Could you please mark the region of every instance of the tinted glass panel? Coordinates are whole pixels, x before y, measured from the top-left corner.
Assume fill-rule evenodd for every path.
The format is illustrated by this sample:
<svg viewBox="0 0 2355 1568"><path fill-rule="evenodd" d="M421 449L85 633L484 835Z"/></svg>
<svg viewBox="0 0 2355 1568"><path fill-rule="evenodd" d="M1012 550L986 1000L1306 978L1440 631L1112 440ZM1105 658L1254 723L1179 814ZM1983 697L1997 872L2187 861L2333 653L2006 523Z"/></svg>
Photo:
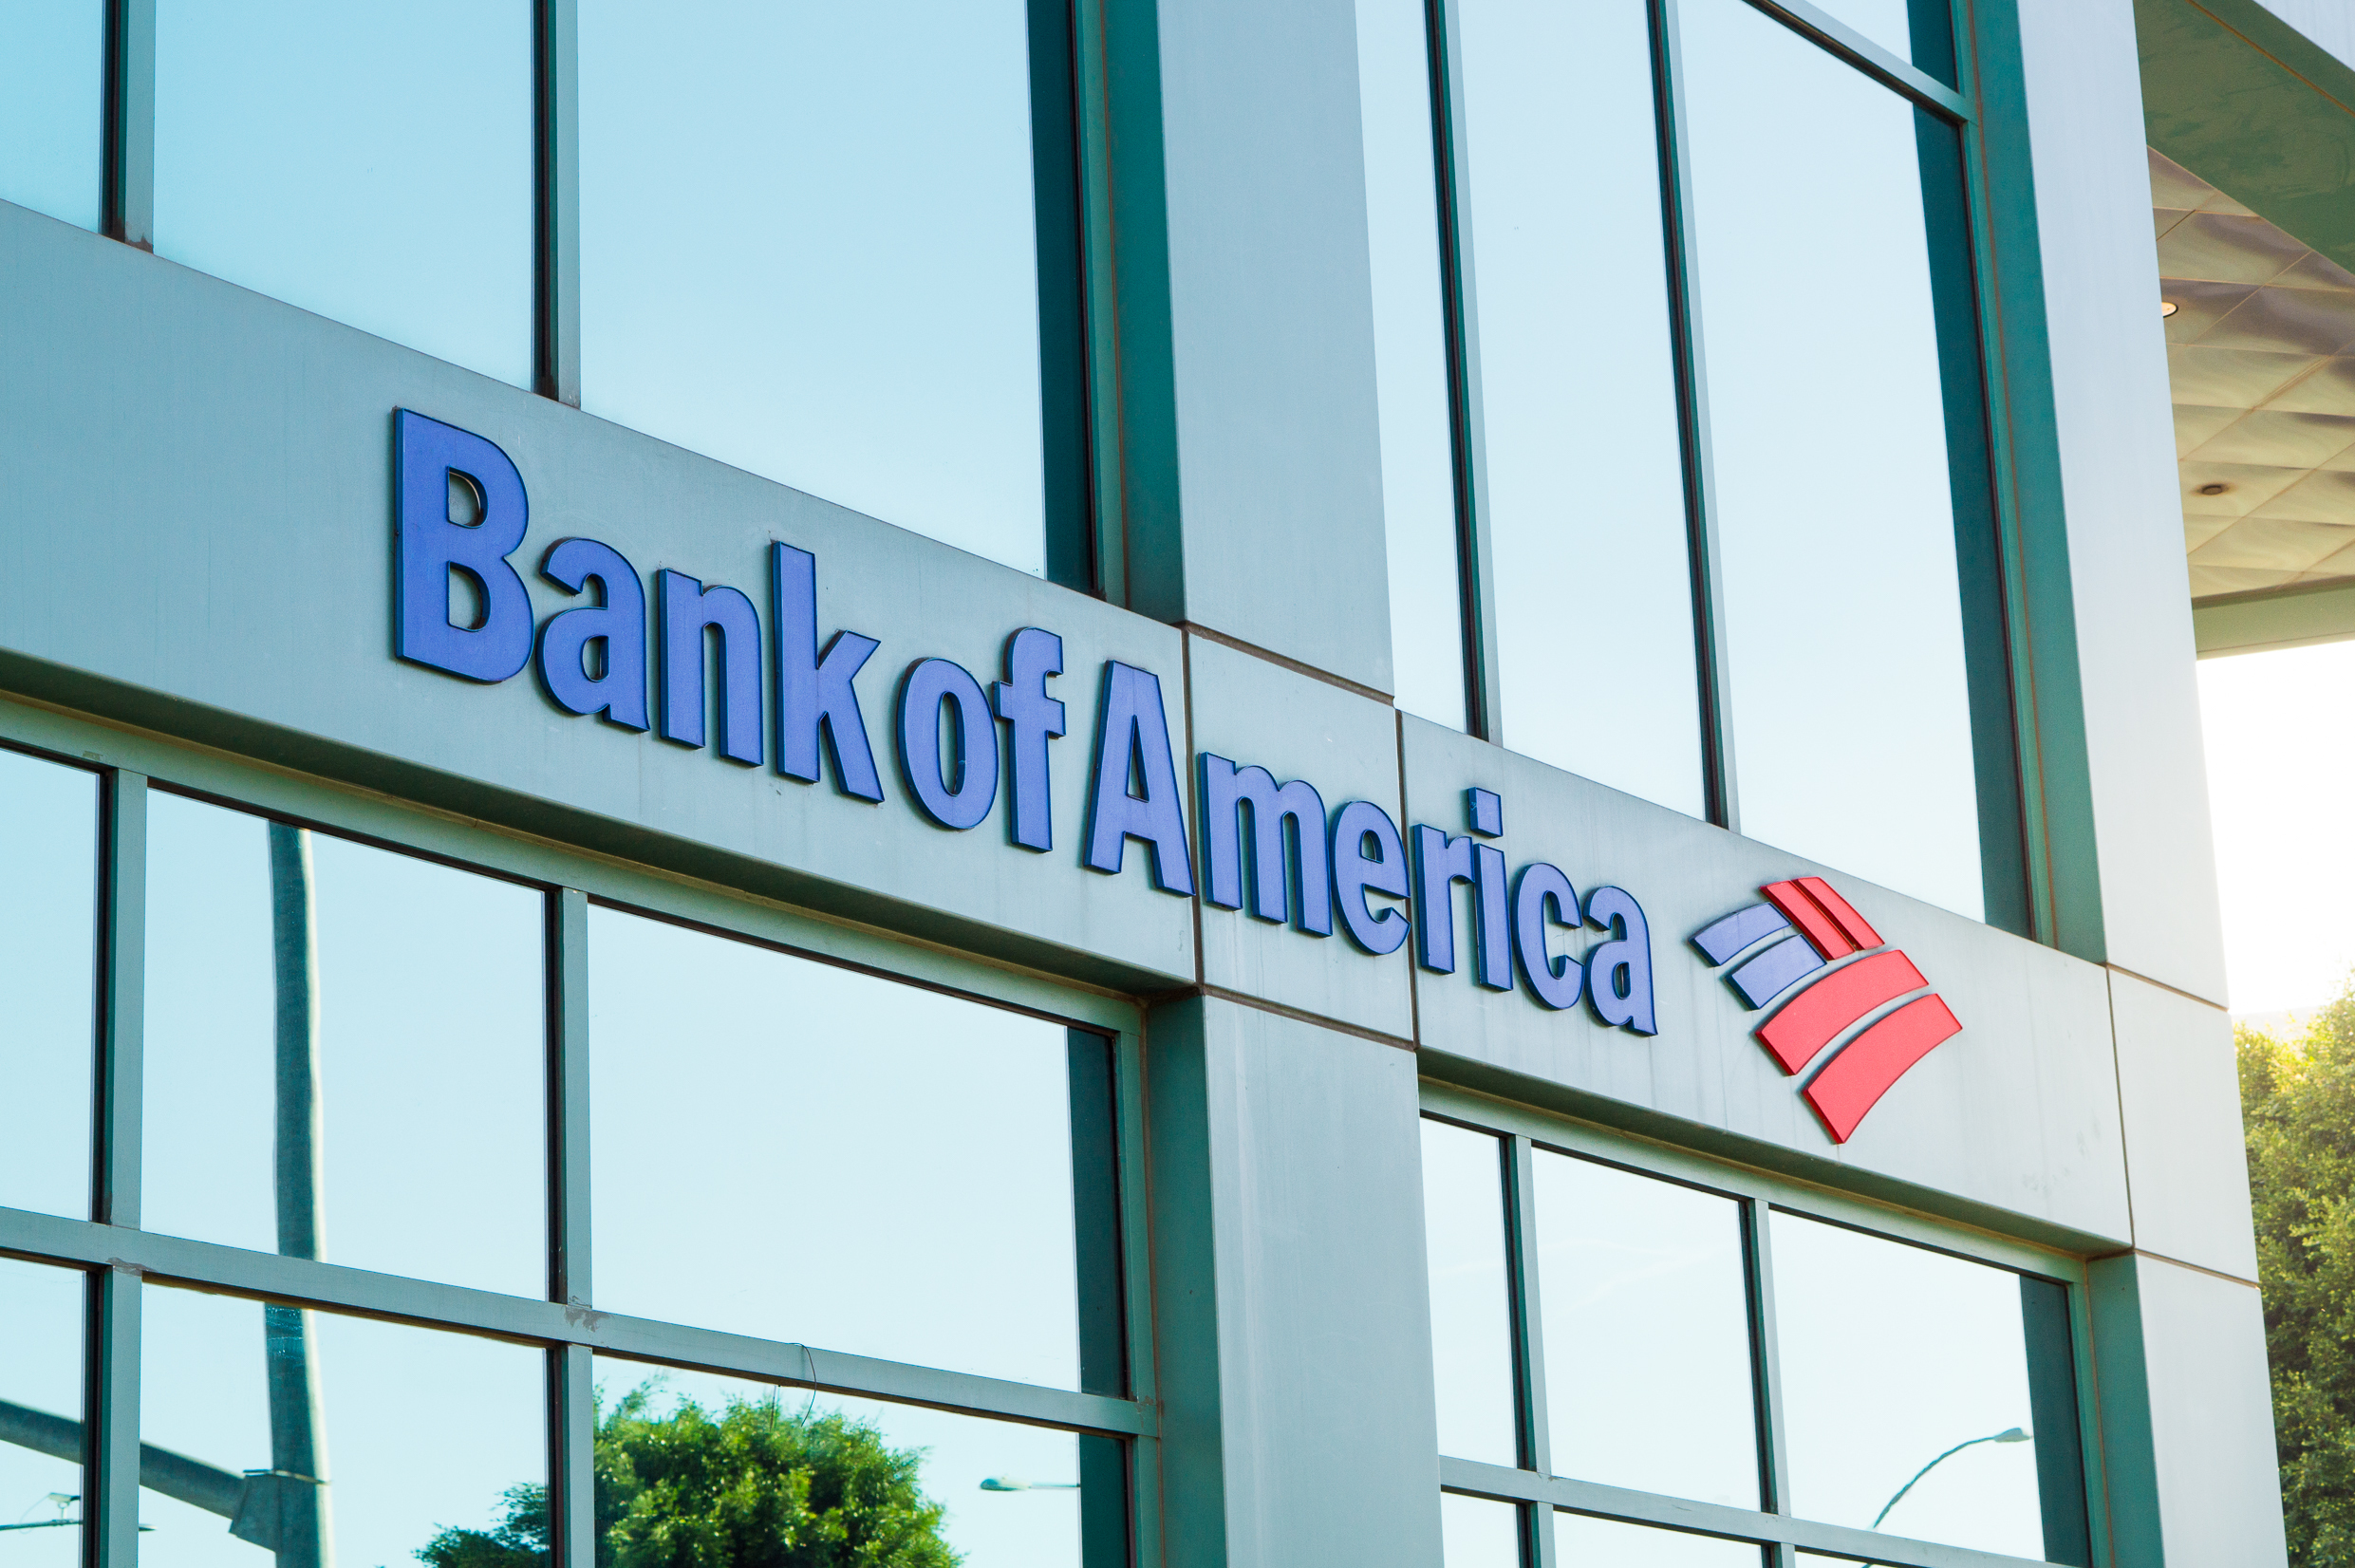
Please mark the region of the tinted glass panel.
<svg viewBox="0 0 2355 1568"><path fill-rule="evenodd" d="M142 1297L140 1439L178 1457L142 1468L140 1562L147 1568L316 1568L340 1563L458 1568L467 1563L529 1561L528 1547L545 1548L546 1412L542 1354L527 1347L188 1291L150 1287ZM486 1539L503 1524L520 1528L507 1553Z"/></svg>
<svg viewBox="0 0 2355 1568"><path fill-rule="evenodd" d="M543 898L534 890L160 793L150 797L145 1049L144 1225L149 1229L524 1295L545 1292L546 1143Z"/></svg>
<svg viewBox="0 0 2355 1568"><path fill-rule="evenodd" d="M0 197L90 230L100 222L103 99L103 0L31 0L0 8Z"/></svg>
<svg viewBox="0 0 2355 1568"><path fill-rule="evenodd" d="M1507 1465L1517 1463L1518 1447L1501 1139L1429 1119L1422 1122L1422 1153L1440 1449L1443 1454Z"/></svg>
<svg viewBox="0 0 2355 1568"><path fill-rule="evenodd" d="M598 1358L597 1517L608 1520L599 1559L649 1560L659 1540L712 1532L729 1562L800 1561L778 1553L784 1532L841 1542L828 1561L924 1564L962 1562L964 1568L1112 1568L1126 1561L1124 1461L1117 1441L872 1401L828 1395Z"/></svg>
<svg viewBox="0 0 2355 1568"><path fill-rule="evenodd" d="M1515 750L1687 812L1703 810L1691 573L1672 347L1649 33L1644 6L1608 0L1466 0L1460 10L1469 185L1465 224L1473 269L1503 740Z"/></svg>
<svg viewBox="0 0 2355 1568"><path fill-rule="evenodd" d="M1571 1157L1541 1151L1534 1156L1540 1283L1553 1468L1557 1474L1748 1508L1759 1507L1759 1474L1745 1263L1738 1206L1729 1199Z"/></svg>
<svg viewBox="0 0 2355 1568"><path fill-rule="evenodd" d="M1771 1221L1778 1336L1794 1512L1804 1517L2031 1559L2046 1555L2020 1278L2004 1270L1778 1212Z"/></svg>
<svg viewBox="0 0 2355 1568"><path fill-rule="evenodd" d="M157 253L510 383L532 382L533 238L532 9L527 0L420 0L396 7L315 5L297 0L159 0L157 7L155 219Z"/></svg>
<svg viewBox="0 0 2355 1568"><path fill-rule="evenodd" d="M1517 1504L1450 1493L1442 1493L1443 1568L1519 1568L1523 1560L1521 1510Z"/></svg>
<svg viewBox="0 0 2355 1568"><path fill-rule="evenodd" d="M0 1204L82 1218L90 1213L95 971L97 945L98 775L90 773L0 751L0 993L9 999L7 1050L0 1052L0 1090L9 1108L9 1132L0 1142Z"/></svg>
<svg viewBox="0 0 2355 1568"><path fill-rule="evenodd" d="M1079 1378L1077 1244L1075 1217L1073 1040L1062 1026L614 911L590 911L595 1297L600 1307L844 1351L1069 1388ZM1095 1150L1110 1129L1082 1124L1081 1135Z"/></svg>
<svg viewBox="0 0 2355 1568"><path fill-rule="evenodd" d="M5 1352L0 1352L0 1522L14 1525L7 1537L10 1568L83 1568L82 1498L85 1495L83 1466L84 1276L78 1272L0 1260L0 1322L6 1325Z"/></svg>
<svg viewBox="0 0 2355 1568"><path fill-rule="evenodd" d="M659 7L589 0L580 5L583 397L589 411L1037 574L1045 569L1039 346L1026 9L1021 0L906 0L882 7L711 0Z"/></svg>
<svg viewBox="0 0 2355 1568"><path fill-rule="evenodd" d="M1394 676L1398 707L1459 730L1466 724L1461 582L1441 267L1432 101L1425 5L1419 0L1357 0L1357 26Z"/></svg>
<svg viewBox="0 0 2355 1568"><path fill-rule="evenodd" d="M1741 0L1691 0L1682 12L1714 482L1732 673L1730 702L1743 831L1976 918L1985 907L1944 402L1914 108Z"/></svg>
<svg viewBox="0 0 2355 1568"><path fill-rule="evenodd" d="M1557 1559L1568 1568L1762 1568L1762 1548L1753 1544L1647 1527L1563 1512L1556 1515Z"/></svg>

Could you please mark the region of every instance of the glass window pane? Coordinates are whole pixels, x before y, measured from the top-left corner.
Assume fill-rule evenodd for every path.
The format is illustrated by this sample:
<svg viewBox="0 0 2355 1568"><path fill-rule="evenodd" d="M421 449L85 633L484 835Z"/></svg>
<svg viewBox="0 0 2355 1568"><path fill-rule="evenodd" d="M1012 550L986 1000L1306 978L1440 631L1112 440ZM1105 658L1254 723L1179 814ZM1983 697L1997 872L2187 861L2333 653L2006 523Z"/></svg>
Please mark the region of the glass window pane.
<svg viewBox="0 0 2355 1568"><path fill-rule="evenodd" d="M1794 1514L1806 1518L2032 1559L2046 1556L2020 1278L2001 1269L1776 1211L1771 1222L1777 1327Z"/></svg>
<svg viewBox="0 0 2355 1568"><path fill-rule="evenodd" d="M1568 1156L1540 1151L1534 1156L1540 1285L1553 1468L1562 1476L1749 1508L1760 1506L1758 1453L1744 1250L1738 1205L1732 1200Z"/></svg>
<svg viewBox="0 0 2355 1568"><path fill-rule="evenodd" d="M1743 831L1979 919L1984 898L1944 401L1914 108L1741 0L1695 0L1682 9L1711 443L1731 674L1730 702Z"/></svg>
<svg viewBox="0 0 2355 1568"><path fill-rule="evenodd" d="M1764 1568L1763 1548L1755 1544L1655 1528L1563 1512L1556 1515L1557 1556L1565 1568Z"/></svg>
<svg viewBox="0 0 2355 1568"><path fill-rule="evenodd" d="M1037 575L1045 569L1039 344L1026 6L1019 0L916 0L884 7L713 0L659 7L587 0L580 7L583 391L589 411Z"/></svg>
<svg viewBox="0 0 2355 1568"><path fill-rule="evenodd" d="M1460 730L1467 723L1460 565L1441 259L1431 84L1425 5L1420 0L1358 0L1356 13L1395 695L1398 708Z"/></svg>
<svg viewBox="0 0 2355 1568"><path fill-rule="evenodd" d="M0 1090L9 1109L9 1136L0 1140L0 1204L79 1218L90 1214L95 973L97 947L98 775L0 750L0 990L9 1008L9 1049L0 1056Z"/></svg>
<svg viewBox="0 0 2355 1568"><path fill-rule="evenodd" d="M1952 87L1956 80L1952 24L1948 11L1950 0L1922 0L1917 13L1905 0L1816 0L1822 9L1868 41Z"/></svg>
<svg viewBox="0 0 2355 1568"><path fill-rule="evenodd" d="M1443 1568L1521 1568L1524 1557L1520 1508L1518 1504L1451 1493L1442 1493Z"/></svg>
<svg viewBox="0 0 2355 1568"><path fill-rule="evenodd" d="M140 1437L150 1447L140 1501L141 1568L317 1568L332 1564L476 1568L546 1550L547 1422L542 1353L527 1347L244 1299L151 1286L141 1298ZM484 1539L505 1525L511 1531L497 1543Z"/></svg>
<svg viewBox="0 0 2355 1568"><path fill-rule="evenodd" d="M0 197L93 231L100 223L103 129L103 0L42 0L0 8Z"/></svg>
<svg viewBox="0 0 2355 1568"><path fill-rule="evenodd" d="M83 1465L84 1278L81 1272L0 1260L0 1322L7 1324L7 1353L0 1356L0 1522L10 1525L8 1550L11 1568L83 1568L82 1500L85 1494Z"/></svg>
<svg viewBox="0 0 2355 1568"><path fill-rule="evenodd" d="M1649 31L1645 7L1621 0L1466 0L1460 10L1469 176L1467 239L1473 269L1503 741L1517 751L1695 815L1703 809L1690 558L1669 309Z"/></svg>
<svg viewBox="0 0 2355 1568"><path fill-rule="evenodd" d="M611 1310L965 1372L1073 1388L1080 1377L1074 1174L1075 1056L1101 1043L1038 1019L599 907L590 911L592 1168L597 1305ZM1083 1117L1078 1131L1094 1151L1110 1138L1099 1117Z"/></svg>
<svg viewBox="0 0 2355 1568"><path fill-rule="evenodd" d="M546 1154L543 900L538 891L161 793L150 795L145 1051L144 1226L250 1248L537 1297L545 1293Z"/></svg>
<svg viewBox="0 0 2355 1568"><path fill-rule="evenodd" d="M1001 1568L1111 1568L1126 1562L1126 1460L1116 1440L692 1372L664 1371L601 1356L595 1363L599 1409L596 1510L606 1524L599 1560L653 1561L645 1545L663 1532L712 1531L722 1538L715 1560L757 1563L787 1560L776 1537L790 1528L820 1539L843 1531L838 1561ZM806 1495L794 1489L808 1475Z"/></svg>
<svg viewBox="0 0 2355 1568"><path fill-rule="evenodd" d="M1422 1124L1422 1155L1440 1452L1508 1466L1519 1463L1501 1139L1427 1118Z"/></svg>
<svg viewBox="0 0 2355 1568"><path fill-rule="evenodd" d="M516 385L532 383L533 182L531 7L527 0L418 0L399 7L308 4L301 0L158 0L156 52L155 238L157 253Z"/></svg>

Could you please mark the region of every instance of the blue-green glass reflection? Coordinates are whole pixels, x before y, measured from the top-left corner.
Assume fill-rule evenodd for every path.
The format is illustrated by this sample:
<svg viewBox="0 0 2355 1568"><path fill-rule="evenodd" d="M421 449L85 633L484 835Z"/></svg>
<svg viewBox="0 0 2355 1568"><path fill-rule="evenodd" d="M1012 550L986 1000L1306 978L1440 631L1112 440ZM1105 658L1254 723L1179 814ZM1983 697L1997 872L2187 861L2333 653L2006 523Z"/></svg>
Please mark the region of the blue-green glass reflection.
<svg viewBox="0 0 2355 1568"><path fill-rule="evenodd" d="M84 1276L77 1271L0 1260L0 1324L6 1324L5 1351L0 1353L0 1549L11 1568L84 1568L82 1501L85 1494L83 1462Z"/></svg>
<svg viewBox="0 0 2355 1568"><path fill-rule="evenodd" d="M534 1297L545 1291L546 1156L543 897L534 890L158 792L149 803L143 1224L145 1229Z"/></svg>
<svg viewBox="0 0 2355 1568"><path fill-rule="evenodd" d="M1692 592L1670 316L1649 27L1640 0L1466 0L1459 9L1470 190L1460 216L1472 262L1488 525L1503 740L1511 749L1694 815L1703 810Z"/></svg>
<svg viewBox="0 0 2355 1568"><path fill-rule="evenodd" d="M1495 1500L1444 1492L1441 1499L1443 1568L1520 1568L1523 1560L1522 1512L1519 1505Z"/></svg>
<svg viewBox="0 0 2355 1568"><path fill-rule="evenodd" d="M1395 703L1406 711L1459 730L1467 724L1463 613L1429 43L1423 0L1357 0L1356 12Z"/></svg>
<svg viewBox="0 0 2355 1568"><path fill-rule="evenodd" d="M701 0L659 7L586 0L579 6L583 401L589 411L1037 575L1046 566L1027 10L1021 0L906 0L876 6Z"/></svg>
<svg viewBox="0 0 2355 1568"><path fill-rule="evenodd" d="M1975 918L1985 907L1953 492L1915 112L1911 104L1740 0L1689 0L1681 9L1717 530L1721 547L1734 756L1743 832Z"/></svg>
<svg viewBox="0 0 2355 1568"><path fill-rule="evenodd" d="M1519 1450L1501 1140L1489 1134L1426 1118L1422 1123L1421 1151L1439 1442L1442 1454L1507 1465L1517 1464Z"/></svg>
<svg viewBox="0 0 2355 1568"><path fill-rule="evenodd" d="M1539 1150L1533 1157L1538 1258L1553 1470L1581 1480L1747 1508L1759 1507L1759 1464L1743 1240L1738 1206L1729 1199L1566 1155Z"/></svg>
<svg viewBox="0 0 2355 1568"><path fill-rule="evenodd" d="M86 229L96 229L100 223L103 134L103 0L30 0L0 8L0 197Z"/></svg>
<svg viewBox="0 0 2355 1568"><path fill-rule="evenodd" d="M511 383L532 383L533 241L532 8L528 0L409 0L399 6L321 5L295 0L157 0L155 241L157 253Z"/></svg>
<svg viewBox="0 0 2355 1568"><path fill-rule="evenodd" d="M601 1308L951 1370L1073 1388L1080 1377L1070 1039L1059 1025L617 911L592 908L589 924L594 1299Z"/></svg>
<svg viewBox="0 0 2355 1568"><path fill-rule="evenodd" d="M97 958L98 776L90 773L0 750L0 993L9 999L9 1048L0 1055L0 1093L9 1109L9 1135L0 1141L0 1204L80 1218L90 1213L95 964Z"/></svg>
<svg viewBox="0 0 2355 1568"><path fill-rule="evenodd" d="M1559 1511L1555 1517L1557 1559L1566 1568L1764 1568L1769 1561L1759 1545Z"/></svg>
<svg viewBox="0 0 2355 1568"><path fill-rule="evenodd" d="M1801 1517L2035 1559L2047 1555L2020 1280L2009 1271L1777 1211L1771 1222L1777 1328L1793 1511Z"/></svg>
<svg viewBox="0 0 2355 1568"><path fill-rule="evenodd" d="M141 1297L140 1438L173 1457L141 1468L140 1562L149 1568L466 1568L518 1567L533 1559L528 1531L509 1537L507 1553L485 1551L463 1532L488 1532L524 1502L527 1519L541 1518L548 1470L544 1355L529 1347L191 1291L149 1286Z"/></svg>
<svg viewBox="0 0 2355 1568"><path fill-rule="evenodd" d="M620 1553L665 1529L675 1536L700 1525L724 1534L736 1561L779 1560L761 1531L791 1525L810 1535L839 1532L844 1562L960 1563L968 1568L1113 1568L1126 1563L1122 1461L1112 1440L874 1401L766 1386L737 1378L671 1371L600 1356L595 1364L600 1420L597 1507L601 1517L616 1518L604 1546ZM806 1500L794 1501L795 1468L807 1484ZM659 1475L677 1479L664 1490L647 1484ZM762 1499L766 1510L744 1507L746 1499Z"/></svg>

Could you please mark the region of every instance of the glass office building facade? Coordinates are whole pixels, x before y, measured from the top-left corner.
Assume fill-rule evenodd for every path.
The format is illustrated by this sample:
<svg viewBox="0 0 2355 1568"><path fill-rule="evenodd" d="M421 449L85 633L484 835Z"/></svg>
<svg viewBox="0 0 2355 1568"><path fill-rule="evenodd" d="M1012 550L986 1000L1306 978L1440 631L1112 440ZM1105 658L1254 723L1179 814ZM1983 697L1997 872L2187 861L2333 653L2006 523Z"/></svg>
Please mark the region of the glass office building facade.
<svg viewBox="0 0 2355 1568"><path fill-rule="evenodd" d="M2199 776L2181 547L2164 512L2167 401L2142 150L2173 80L2146 64L2173 9L2035 0L996 0L868 7L540 0L351 10L263 0L64 0L0 11L0 1547L60 1568L648 1568L731 1563L1986 1568L2281 1560L2278 1495Z"/></svg>

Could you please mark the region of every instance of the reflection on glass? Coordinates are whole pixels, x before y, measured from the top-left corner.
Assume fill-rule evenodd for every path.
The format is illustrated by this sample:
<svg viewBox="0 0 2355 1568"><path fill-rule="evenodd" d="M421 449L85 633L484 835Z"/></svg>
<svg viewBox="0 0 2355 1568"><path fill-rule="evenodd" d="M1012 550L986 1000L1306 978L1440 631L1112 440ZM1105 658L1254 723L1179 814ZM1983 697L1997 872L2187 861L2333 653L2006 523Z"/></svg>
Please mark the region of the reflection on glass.
<svg viewBox="0 0 2355 1568"><path fill-rule="evenodd" d="M1567 1568L1762 1568L1764 1549L1754 1544L1561 1512L1556 1515L1557 1558Z"/></svg>
<svg viewBox="0 0 2355 1568"><path fill-rule="evenodd" d="M739 1379L662 1370L602 1357L596 1363L598 1407L596 1514L605 1531L599 1560L676 1561L649 1551L664 1537L712 1540L711 1560L749 1563L804 1560L781 1556L782 1535L841 1541L833 1561L905 1564L914 1568L1112 1568L1127 1561L1124 1461L1118 1441L872 1401L774 1388Z"/></svg>
<svg viewBox="0 0 2355 1568"><path fill-rule="evenodd" d="M1816 0L1823 11L1900 59L1909 59L1912 49L1912 28L1908 0ZM1934 7L1944 0L1932 0Z"/></svg>
<svg viewBox="0 0 2355 1568"><path fill-rule="evenodd" d="M1467 0L1460 9L1469 175L1467 240L1473 266L1503 739L1511 749L1695 815L1703 810L1691 571L1670 323L1649 31L1645 7L1621 0Z"/></svg>
<svg viewBox="0 0 2355 1568"><path fill-rule="evenodd" d="M1459 730L1467 723L1460 568L1440 250L1433 118L1425 7L1420 0L1357 0L1356 13L1394 681L1398 708Z"/></svg>
<svg viewBox="0 0 2355 1568"><path fill-rule="evenodd" d="M98 777L90 773L0 750L0 991L9 1007L9 1049L0 1057L0 1091L9 1108L9 1135L0 1141L0 1204L79 1218L90 1213L95 967L97 949Z"/></svg>
<svg viewBox="0 0 2355 1568"><path fill-rule="evenodd" d="M583 395L589 411L1036 574L1045 569L1039 357L1026 7L1021 0L931 0L884 7L713 0L659 7L587 0L579 8Z"/></svg>
<svg viewBox="0 0 2355 1568"><path fill-rule="evenodd" d="M2031 1559L2046 1556L2020 1279L2008 1271L1779 1212L1771 1220L1777 1328L1794 1513L1803 1517Z"/></svg>
<svg viewBox="0 0 2355 1568"><path fill-rule="evenodd" d="M6 1552L10 1568L83 1568L82 1498L85 1495L83 1466L84 1276L76 1271L0 1260L0 1323L7 1324L7 1354L0 1357L0 1528L8 1529Z"/></svg>
<svg viewBox="0 0 2355 1568"><path fill-rule="evenodd" d="M1915 109L1742 0L1692 0L1682 11L1713 470L1732 673L1730 700L1744 832L1979 919L1984 904L1953 505Z"/></svg>
<svg viewBox="0 0 2355 1568"><path fill-rule="evenodd" d="M527 0L420 0L397 7L323 6L297 0L159 0L156 8L155 233L157 253L503 381L531 383L533 238L532 8Z"/></svg>
<svg viewBox="0 0 2355 1568"><path fill-rule="evenodd" d="M546 1153L543 901L537 891L158 792L149 805L145 1058L144 1226L229 1244L537 1297L545 1291Z"/></svg>
<svg viewBox="0 0 2355 1568"><path fill-rule="evenodd" d="M152 1286L143 1292L140 1420L143 1448L140 1557L143 1568L521 1568L545 1551L546 1409L542 1354L525 1347L236 1298ZM526 1527L506 1538L507 1554L487 1553L468 1538L470 1524L519 1515Z"/></svg>
<svg viewBox="0 0 2355 1568"><path fill-rule="evenodd" d="M1081 1093L1084 1060L1102 1041L1034 1018L612 910L590 910L592 1170L597 1305L615 1311L1064 1388L1079 1379L1079 1232L1075 1221L1074 1137L1091 1151L1082 1167L1108 1170L1109 1128Z"/></svg>
<svg viewBox="0 0 2355 1568"><path fill-rule="evenodd" d="M1540 1151L1534 1155L1540 1289L1553 1468L1561 1476L1749 1508L1759 1507L1759 1470L1744 1253L1738 1207L1732 1200L1564 1155Z"/></svg>
<svg viewBox="0 0 2355 1568"><path fill-rule="evenodd" d="M103 0L47 0L0 8L0 197L89 230L99 227L102 174Z"/></svg>
<svg viewBox="0 0 2355 1568"><path fill-rule="evenodd" d="M1523 1554L1520 1506L1505 1502L1443 1492L1441 1502L1444 1568L1522 1568Z"/></svg>
<svg viewBox="0 0 2355 1568"><path fill-rule="evenodd" d="M1519 1459L1500 1138L1426 1118L1422 1123L1423 1173L1440 1452L1509 1466Z"/></svg>

